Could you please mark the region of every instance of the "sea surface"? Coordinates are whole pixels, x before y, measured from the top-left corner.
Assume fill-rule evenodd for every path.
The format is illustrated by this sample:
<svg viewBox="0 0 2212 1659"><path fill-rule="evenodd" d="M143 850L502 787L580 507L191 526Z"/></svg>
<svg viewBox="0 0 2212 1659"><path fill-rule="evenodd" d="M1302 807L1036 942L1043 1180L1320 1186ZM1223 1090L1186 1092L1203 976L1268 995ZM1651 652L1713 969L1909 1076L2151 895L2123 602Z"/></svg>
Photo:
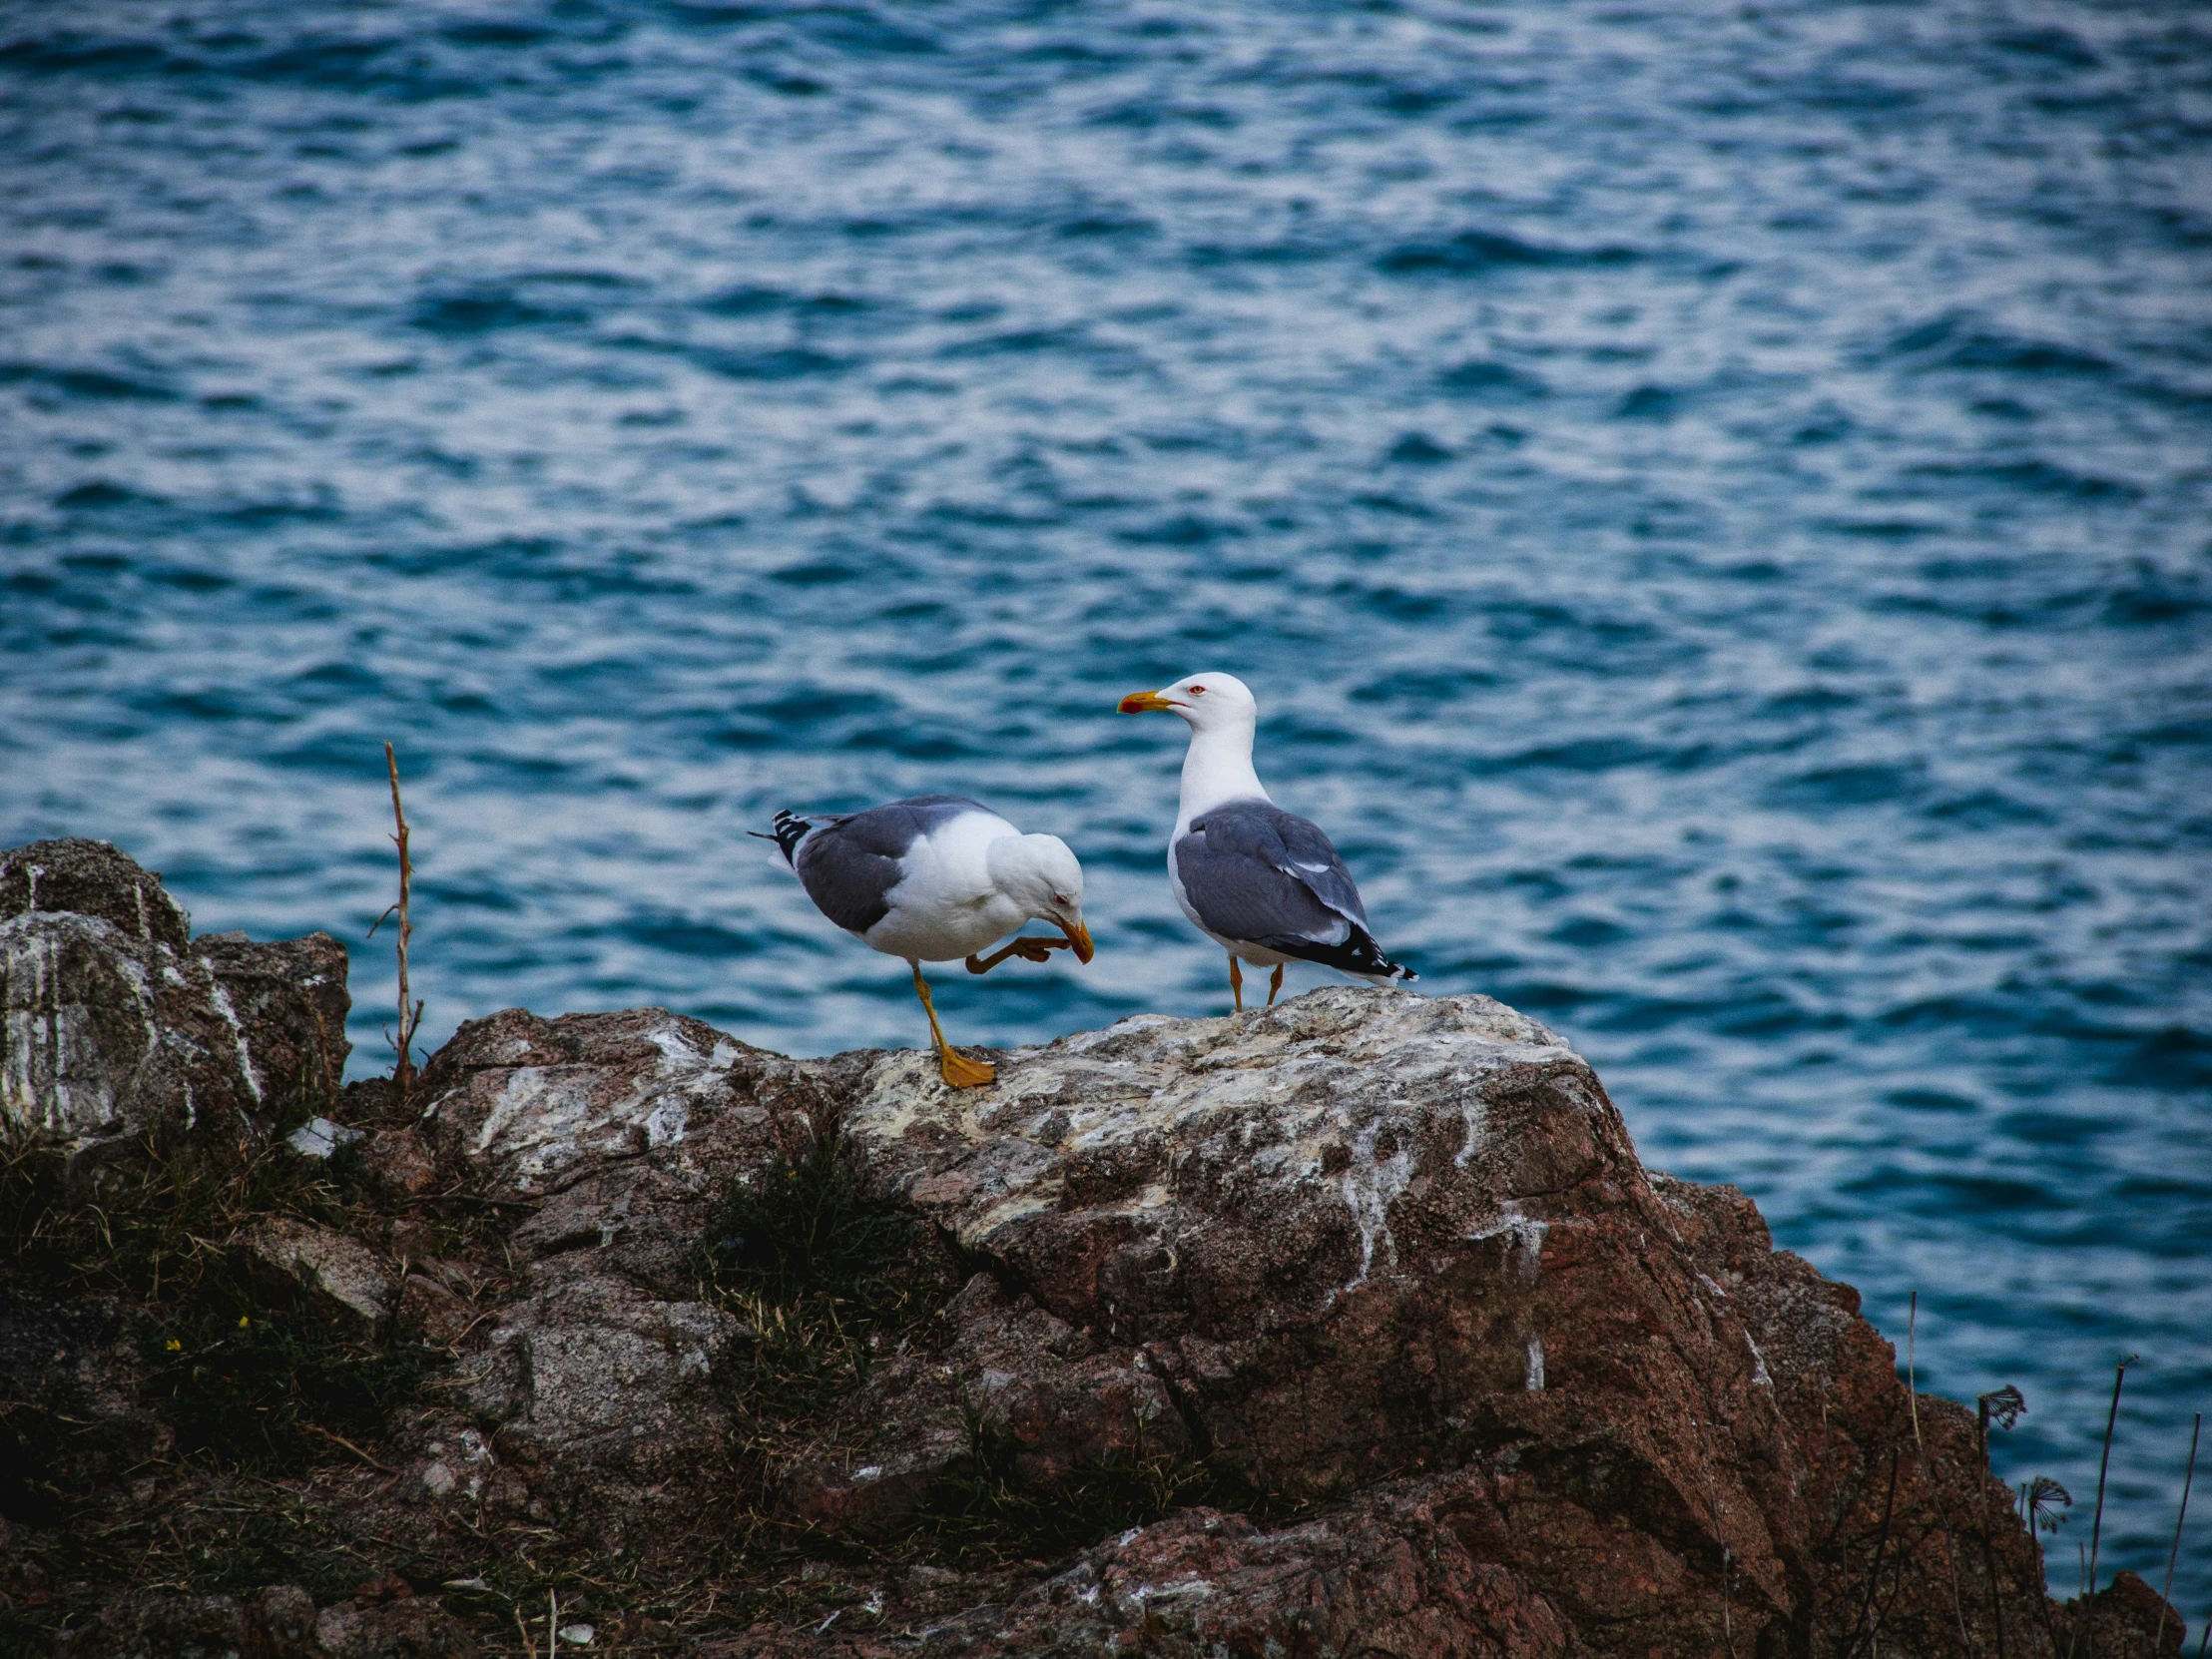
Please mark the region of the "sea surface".
<svg viewBox="0 0 2212 1659"><path fill-rule="evenodd" d="M1085 860L1097 961L936 976L955 1041L1030 1043L1141 1011L1224 1010L1225 963L1178 915L1161 870L1183 732L1113 713L1119 694L1225 668L1258 692L1262 776L1338 838L1384 940L1433 993L1485 991L1549 1021L1597 1064L1651 1164L1751 1192L1782 1242L1854 1285L1925 1385L1961 1398L2012 1382L2031 1409L1995 1449L2002 1473L2059 1477L2078 1501L2049 1552L2054 1586L2077 1586L2114 1361L2138 1352L2119 1410L2101 1560L2162 1580L2192 1415L2212 1398L2212 12L2176 3L1257 4L505 0L415 6L318 0L0 0L0 839L102 835L162 871L201 929L331 930L354 950L354 1076L389 1067L393 867L382 741L396 743L416 848L414 972L429 1046L469 1016L662 1004L795 1054L923 1039L907 976L819 918L756 830L775 812L956 790L1069 839ZM2175 1581L2193 1627L2212 1611L2210 1468Z"/></svg>

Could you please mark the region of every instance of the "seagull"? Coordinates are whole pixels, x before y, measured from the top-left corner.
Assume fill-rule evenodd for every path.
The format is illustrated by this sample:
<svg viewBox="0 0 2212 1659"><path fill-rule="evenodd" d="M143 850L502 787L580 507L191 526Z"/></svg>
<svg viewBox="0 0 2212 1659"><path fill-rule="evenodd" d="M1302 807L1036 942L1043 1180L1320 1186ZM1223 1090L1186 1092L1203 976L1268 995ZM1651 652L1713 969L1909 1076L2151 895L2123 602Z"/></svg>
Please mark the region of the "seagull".
<svg viewBox="0 0 2212 1659"><path fill-rule="evenodd" d="M1179 815L1168 845L1168 871L1175 898L1193 924L1229 952L1229 976L1236 1008L1243 1010L1240 961L1274 968L1267 1003L1276 1001L1289 959L1313 961L1380 985L1416 979L1414 971L1385 957L1371 932L1361 896L1342 858L1318 825L1277 807L1255 773L1252 756L1258 711L1252 692L1233 675L1211 672L1186 678L1159 691L1131 694L1117 705L1123 714L1162 711L1180 715L1192 733L1182 772Z"/></svg>
<svg viewBox="0 0 2212 1659"><path fill-rule="evenodd" d="M1042 963L1053 949L1070 948L1086 964L1095 952L1080 909L1084 873L1065 841L1048 834L1024 834L1006 820L972 800L945 794L896 801L854 814L805 817L783 810L774 819L773 838L819 911L879 952L909 961L917 994L927 1014L943 1082L958 1089L991 1083L995 1068L955 1053L942 1034L920 963L963 958L970 973L983 973L1011 956ZM1065 938L1018 937L986 957L976 952L1033 917L1056 925Z"/></svg>

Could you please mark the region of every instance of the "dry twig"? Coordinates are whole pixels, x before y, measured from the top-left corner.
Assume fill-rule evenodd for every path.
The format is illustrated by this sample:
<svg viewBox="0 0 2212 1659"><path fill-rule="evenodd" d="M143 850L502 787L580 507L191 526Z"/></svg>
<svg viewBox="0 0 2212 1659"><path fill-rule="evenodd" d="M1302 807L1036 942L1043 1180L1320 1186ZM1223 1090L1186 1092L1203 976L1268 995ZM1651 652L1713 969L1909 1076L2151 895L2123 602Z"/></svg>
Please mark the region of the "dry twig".
<svg viewBox="0 0 2212 1659"><path fill-rule="evenodd" d="M380 1461L349 1439L315 1423L304 1423L303 1427L343 1447L373 1469L396 1478L400 1472Z"/></svg>
<svg viewBox="0 0 2212 1659"><path fill-rule="evenodd" d="M2138 1359L2138 1355L2128 1354L2117 1363L2100 1466L2098 1487L2084 1590L2085 1595L2094 1593L2097 1568L2098 1547L2101 1531L2101 1521L2110 1451L2118 1404L2126 1369Z"/></svg>
<svg viewBox="0 0 2212 1659"><path fill-rule="evenodd" d="M404 817L394 747L388 740L384 745L396 830L393 839L399 854L399 895L396 903L388 908L369 931L371 936L384 919L397 912L396 945L398 992L398 1028L396 1037L386 1031L397 1053L394 1076L403 1106L411 1087L413 1072L411 1045L425 1005L411 998L409 967L411 873L410 829Z"/></svg>

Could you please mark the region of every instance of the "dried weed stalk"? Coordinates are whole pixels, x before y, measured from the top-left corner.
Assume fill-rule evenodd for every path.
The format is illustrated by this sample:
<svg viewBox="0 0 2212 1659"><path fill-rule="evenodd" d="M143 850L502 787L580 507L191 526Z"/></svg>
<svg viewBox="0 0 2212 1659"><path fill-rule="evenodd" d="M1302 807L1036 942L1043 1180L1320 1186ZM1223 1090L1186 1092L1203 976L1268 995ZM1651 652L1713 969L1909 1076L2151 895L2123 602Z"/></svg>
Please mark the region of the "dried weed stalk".
<svg viewBox="0 0 2212 1659"><path fill-rule="evenodd" d="M2098 1549L2109 1459L2118 1405L2126 1370L2140 1357L2129 1353L2117 1363L2100 1465L2098 1485L2084 1588L2084 1595L2094 1593L2097 1573Z"/></svg>
<svg viewBox="0 0 2212 1659"><path fill-rule="evenodd" d="M398 850L399 868L398 898L371 926L368 937L396 911L397 919L396 938L398 1026L396 1037L388 1027L385 1035L396 1051L394 1078L403 1106L411 1089L413 1074L411 1045L422 1016L424 1003L411 997L409 969L411 873L410 829L404 816L394 746L387 740L384 745L396 830L392 838Z"/></svg>
<svg viewBox="0 0 2212 1659"><path fill-rule="evenodd" d="M2201 1430L2202 1412L2195 1414L2182 1492L2167 1572L2161 1593L2162 1599L2170 1606L2171 1591L2193 1478L2193 1473ZM2155 1655L2161 1648L2168 1607L2162 1605L2158 1630L2151 1649Z"/></svg>

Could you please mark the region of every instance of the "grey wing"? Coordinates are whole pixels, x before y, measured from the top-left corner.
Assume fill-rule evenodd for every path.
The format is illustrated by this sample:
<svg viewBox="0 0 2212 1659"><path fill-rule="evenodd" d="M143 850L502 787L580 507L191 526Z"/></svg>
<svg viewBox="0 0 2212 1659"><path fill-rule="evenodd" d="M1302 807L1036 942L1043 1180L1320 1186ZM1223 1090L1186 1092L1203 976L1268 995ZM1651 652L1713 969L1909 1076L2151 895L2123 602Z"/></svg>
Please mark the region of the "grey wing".
<svg viewBox="0 0 2212 1659"><path fill-rule="evenodd" d="M1328 908L1364 929L1369 926L1362 898L1347 866L1326 833L1314 823L1271 806L1270 810L1292 873Z"/></svg>
<svg viewBox="0 0 2212 1659"><path fill-rule="evenodd" d="M1207 929L1221 937L1251 941L1293 939L1328 945L1345 941L1355 927L1366 930L1364 907L1347 868L1319 828L1266 802L1231 803L1201 816L1175 844L1177 874L1188 900Z"/></svg>
<svg viewBox="0 0 2212 1659"><path fill-rule="evenodd" d="M967 798L930 796L898 801L857 813L820 820L800 843L792 860L807 893L824 915L845 930L863 935L889 912L888 896L904 877L903 858L916 840L960 816L989 811Z"/></svg>

